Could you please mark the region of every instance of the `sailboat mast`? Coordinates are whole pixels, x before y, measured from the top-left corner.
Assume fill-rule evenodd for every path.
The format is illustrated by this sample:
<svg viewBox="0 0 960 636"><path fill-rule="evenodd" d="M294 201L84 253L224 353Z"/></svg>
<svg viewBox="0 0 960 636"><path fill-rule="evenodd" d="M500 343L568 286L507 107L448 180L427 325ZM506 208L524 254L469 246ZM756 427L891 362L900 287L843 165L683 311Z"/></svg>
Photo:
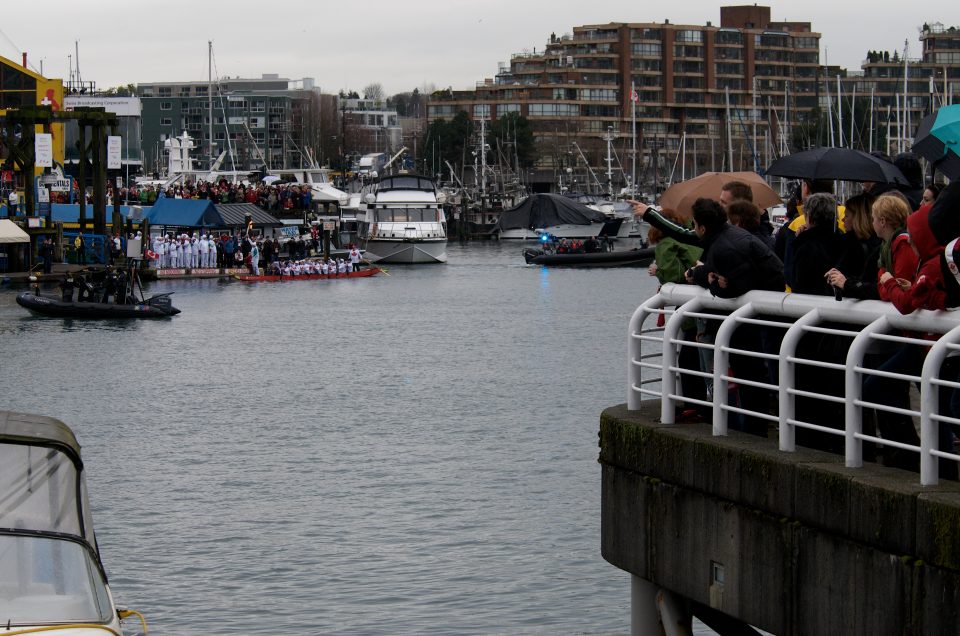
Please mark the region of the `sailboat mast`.
<svg viewBox="0 0 960 636"><path fill-rule="evenodd" d="M733 152L732 137L730 113L730 108L729 85L725 89L726 113L726 126L728 149L728 158L727 171L733 171Z"/></svg>
<svg viewBox="0 0 960 636"><path fill-rule="evenodd" d="M606 138L607 148L607 154L606 158L607 168L606 174L607 178L607 192L608 196L612 197L612 165L613 161L612 156L613 128L608 126Z"/></svg>
<svg viewBox="0 0 960 636"><path fill-rule="evenodd" d="M210 166L212 166L214 160L213 139L213 110L212 87L212 41L208 41L208 117L209 123L208 132L209 136L208 145Z"/></svg>
<svg viewBox="0 0 960 636"><path fill-rule="evenodd" d="M636 110L637 94L635 89L635 85L632 81L631 86L632 123L631 131L632 141L632 165L631 186L632 188L631 197L636 199L637 193L636 168L637 162L636 133Z"/></svg>

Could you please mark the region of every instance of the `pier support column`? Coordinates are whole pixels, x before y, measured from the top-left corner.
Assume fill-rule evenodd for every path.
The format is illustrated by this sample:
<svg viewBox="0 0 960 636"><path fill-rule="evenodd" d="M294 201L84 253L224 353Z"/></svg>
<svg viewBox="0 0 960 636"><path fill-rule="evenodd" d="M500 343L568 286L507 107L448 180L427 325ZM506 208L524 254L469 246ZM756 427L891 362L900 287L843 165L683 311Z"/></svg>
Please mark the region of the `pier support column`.
<svg viewBox="0 0 960 636"><path fill-rule="evenodd" d="M656 600L659 587L652 583L635 575L631 575L631 636L640 636L663 635L663 630L660 623Z"/></svg>

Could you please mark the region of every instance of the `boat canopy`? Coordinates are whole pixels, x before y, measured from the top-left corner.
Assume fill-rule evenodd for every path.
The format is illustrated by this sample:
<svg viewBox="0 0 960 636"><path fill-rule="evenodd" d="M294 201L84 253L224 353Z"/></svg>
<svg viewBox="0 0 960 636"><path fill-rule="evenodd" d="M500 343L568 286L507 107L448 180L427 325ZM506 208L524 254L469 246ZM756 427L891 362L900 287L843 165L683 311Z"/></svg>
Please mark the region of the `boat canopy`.
<svg viewBox="0 0 960 636"><path fill-rule="evenodd" d="M595 222L604 222L608 220L604 214L564 196L556 194L538 193L530 196L516 206L501 213L497 226L498 230L521 229L536 229L565 224L578 225L588 225Z"/></svg>
<svg viewBox="0 0 960 636"><path fill-rule="evenodd" d="M422 190L430 192L434 192L436 189L434 182L430 178L412 174L401 174L381 177L377 186L377 192L392 190Z"/></svg>
<svg viewBox="0 0 960 636"><path fill-rule="evenodd" d="M7 533L14 532L54 533L76 537L96 550L96 545L91 514L89 510L79 444L70 428L58 420L46 417L5 411L0 411L0 531Z"/></svg>

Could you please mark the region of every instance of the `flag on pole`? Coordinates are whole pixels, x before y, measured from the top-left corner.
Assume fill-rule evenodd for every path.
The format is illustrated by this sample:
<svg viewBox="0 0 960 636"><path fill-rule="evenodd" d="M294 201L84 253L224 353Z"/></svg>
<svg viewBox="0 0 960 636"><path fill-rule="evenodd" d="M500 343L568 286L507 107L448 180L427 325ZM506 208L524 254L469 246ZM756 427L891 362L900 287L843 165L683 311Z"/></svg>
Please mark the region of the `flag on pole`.
<svg viewBox="0 0 960 636"><path fill-rule="evenodd" d="M638 94L636 90L631 90L630 98L632 102L638 102L639 98Z"/></svg>

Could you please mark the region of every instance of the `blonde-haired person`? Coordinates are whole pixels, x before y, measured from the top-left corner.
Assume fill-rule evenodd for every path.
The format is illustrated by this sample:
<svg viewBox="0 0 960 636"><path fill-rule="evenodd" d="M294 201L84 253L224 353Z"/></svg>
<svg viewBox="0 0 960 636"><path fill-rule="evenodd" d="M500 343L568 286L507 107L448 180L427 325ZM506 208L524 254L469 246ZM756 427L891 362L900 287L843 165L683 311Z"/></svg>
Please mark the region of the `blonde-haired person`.
<svg viewBox="0 0 960 636"><path fill-rule="evenodd" d="M911 211L908 203L904 197L891 194L883 194L872 204L872 222L874 231L883 242L880 249L879 260L878 283L884 281L884 275L888 273L894 277L899 285L909 284L917 271L918 257L910 242L906 227L908 217ZM878 289L880 299L890 301L890 294L879 284Z"/></svg>

